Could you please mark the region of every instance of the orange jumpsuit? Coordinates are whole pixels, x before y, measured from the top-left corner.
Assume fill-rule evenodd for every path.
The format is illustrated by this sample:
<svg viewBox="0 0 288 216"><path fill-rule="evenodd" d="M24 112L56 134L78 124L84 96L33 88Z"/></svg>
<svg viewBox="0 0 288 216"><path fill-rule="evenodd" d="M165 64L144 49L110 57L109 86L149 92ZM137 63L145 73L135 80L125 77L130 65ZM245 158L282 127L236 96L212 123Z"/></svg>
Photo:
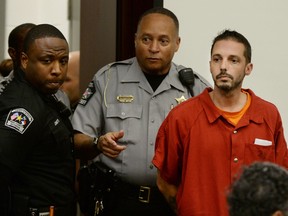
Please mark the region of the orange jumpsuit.
<svg viewBox="0 0 288 216"><path fill-rule="evenodd" d="M178 186L177 199L178 212L180 216L190 216L195 215L208 216L228 216L226 200L227 189L242 166L257 161L270 161L288 167L287 152L286 142L284 137L282 123L280 115L276 107L272 104L256 96L251 90L247 90L251 96L251 105L236 126L231 125L219 112L210 98L209 93L210 89L206 89L203 93L196 97L190 99L174 108L169 114L161 126L158 133L155 148L155 155L153 159L153 164L159 169L161 177L168 183Z"/></svg>

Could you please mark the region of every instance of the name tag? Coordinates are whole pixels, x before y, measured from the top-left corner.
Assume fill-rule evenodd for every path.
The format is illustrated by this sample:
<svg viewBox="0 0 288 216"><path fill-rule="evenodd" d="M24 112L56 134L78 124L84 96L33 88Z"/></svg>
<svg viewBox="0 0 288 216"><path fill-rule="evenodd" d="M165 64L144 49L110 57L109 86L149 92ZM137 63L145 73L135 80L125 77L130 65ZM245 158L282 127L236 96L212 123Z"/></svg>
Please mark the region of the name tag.
<svg viewBox="0 0 288 216"><path fill-rule="evenodd" d="M272 145L272 141L260 139L256 138L254 142L254 144L262 146L271 146Z"/></svg>

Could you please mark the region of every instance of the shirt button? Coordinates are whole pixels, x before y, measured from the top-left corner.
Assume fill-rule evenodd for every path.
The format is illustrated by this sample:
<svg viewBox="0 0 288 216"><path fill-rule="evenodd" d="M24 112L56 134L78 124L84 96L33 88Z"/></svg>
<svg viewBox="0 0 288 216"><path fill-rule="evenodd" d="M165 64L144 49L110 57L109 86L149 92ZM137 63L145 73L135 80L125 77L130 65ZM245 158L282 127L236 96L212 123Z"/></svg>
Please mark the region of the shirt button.
<svg viewBox="0 0 288 216"><path fill-rule="evenodd" d="M151 147L153 144L153 142L150 142Z"/></svg>
<svg viewBox="0 0 288 216"><path fill-rule="evenodd" d="M125 112L122 112L121 115L124 116L126 115Z"/></svg>
<svg viewBox="0 0 288 216"><path fill-rule="evenodd" d="M151 120L152 123L154 123L154 120Z"/></svg>
<svg viewBox="0 0 288 216"><path fill-rule="evenodd" d="M234 130L233 133L235 134L239 131L236 130Z"/></svg>
<svg viewBox="0 0 288 216"><path fill-rule="evenodd" d="M153 170L154 166L152 164L149 166L151 170L152 168Z"/></svg>
<svg viewBox="0 0 288 216"><path fill-rule="evenodd" d="M236 163L238 162L238 158L236 156L233 161Z"/></svg>

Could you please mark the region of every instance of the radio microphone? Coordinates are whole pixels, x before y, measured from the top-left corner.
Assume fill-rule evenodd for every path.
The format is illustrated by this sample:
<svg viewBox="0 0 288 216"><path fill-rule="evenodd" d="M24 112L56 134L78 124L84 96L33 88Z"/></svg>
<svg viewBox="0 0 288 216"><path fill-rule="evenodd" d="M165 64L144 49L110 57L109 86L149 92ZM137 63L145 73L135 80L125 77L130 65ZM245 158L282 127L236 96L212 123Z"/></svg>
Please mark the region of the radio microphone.
<svg viewBox="0 0 288 216"><path fill-rule="evenodd" d="M192 97L194 96L193 89L194 83L194 79L195 79L193 70L190 68L184 68L179 71L179 78L182 84L187 87Z"/></svg>

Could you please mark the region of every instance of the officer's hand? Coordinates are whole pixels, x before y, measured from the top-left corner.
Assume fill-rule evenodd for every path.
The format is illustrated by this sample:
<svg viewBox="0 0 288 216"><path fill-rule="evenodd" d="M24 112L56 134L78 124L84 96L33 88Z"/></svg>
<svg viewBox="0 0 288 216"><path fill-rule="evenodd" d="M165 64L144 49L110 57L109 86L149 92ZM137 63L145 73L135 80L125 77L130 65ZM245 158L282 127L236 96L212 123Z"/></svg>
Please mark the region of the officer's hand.
<svg viewBox="0 0 288 216"><path fill-rule="evenodd" d="M120 152L127 148L125 147L127 146L119 145L117 143L118 139L122 138L124 136L124 132L125 131L121 130L117 132L109 132L104 135L100 136L98 140L97 147L103 154L109 157L115 158L116 157L120 154Z"/></svg>

